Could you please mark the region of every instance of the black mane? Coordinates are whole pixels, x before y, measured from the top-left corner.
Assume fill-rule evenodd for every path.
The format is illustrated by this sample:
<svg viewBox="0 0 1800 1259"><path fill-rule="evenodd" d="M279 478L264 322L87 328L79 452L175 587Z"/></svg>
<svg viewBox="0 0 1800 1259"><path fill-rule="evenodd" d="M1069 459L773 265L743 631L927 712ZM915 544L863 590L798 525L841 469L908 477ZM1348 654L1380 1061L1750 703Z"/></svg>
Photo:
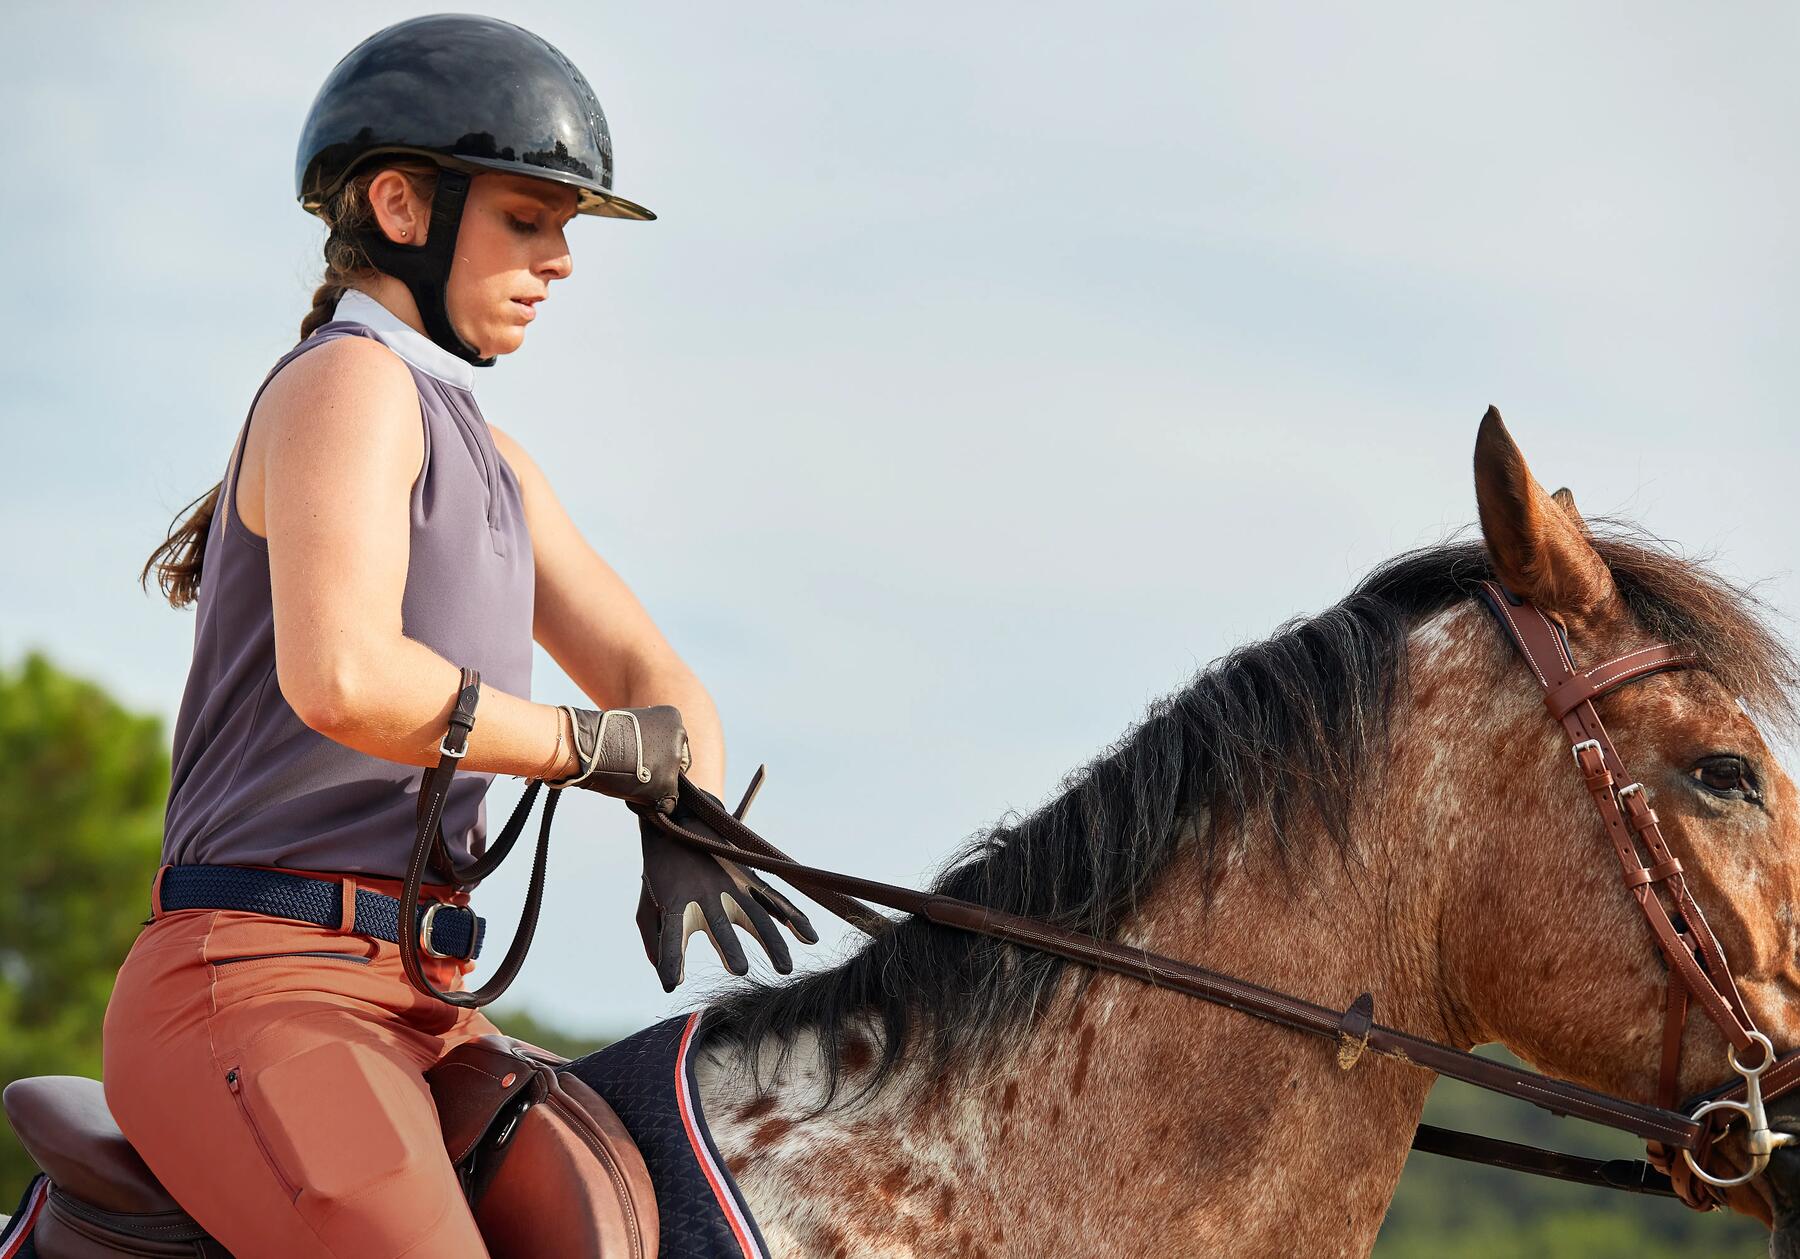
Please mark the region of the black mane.
<svg viewBox="0 0 1800 1259"><path fill-rule="evenodd" d="M934 886L939 892L1106 938L1115 933L1190 834L1184 858L1199 862L1208 886L1248 822L1258 822L1284 865L1299 857L1302 832L1346 851L1356 790L1385 752L1389 716L1405 679L1407 635L1419 623L1468 596L1492 568L1481 541L1455 541L1403 554L1376 569L1339 603L1316 616L1289 621L1266 640L1238 648L1200 672L1184 689L1153 704L1138 727L1065 780L1057 797L1027 816L1009 815L970 842ZM867 1028L878 1030L880 1055L863 1094L880 1087L903 1057L928 1066L927 1076L955 1067L1031 1023L1050 1003L1067 964L1053 957L908 918L833 969L775 985L751 984L723 996L708 1015L714 1037L743 1048L773 1036L785 1051L802 1032L818 1037L834 1098L844 1048ZM1764 626L1756 599L1627 527L1613 525L1594 542L1642 626L1657 638L1691 647L1758 714L1788 722L1794 663L1784 643Z"/></svg>

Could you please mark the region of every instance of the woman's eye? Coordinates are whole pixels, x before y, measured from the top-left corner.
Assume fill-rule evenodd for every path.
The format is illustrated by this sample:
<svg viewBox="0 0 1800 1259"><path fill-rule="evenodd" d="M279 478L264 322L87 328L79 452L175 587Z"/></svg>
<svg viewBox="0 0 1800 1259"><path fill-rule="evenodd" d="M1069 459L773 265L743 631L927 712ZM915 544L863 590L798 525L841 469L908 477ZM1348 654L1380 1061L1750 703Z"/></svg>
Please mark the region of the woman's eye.
<svg viewBox="0 0 1800 1259"><path fill-rule="evenodd" d="M1761 801L1754 776L1747 763L1741 758L1733 756L1720 756L1703 759L1690 772L1691 778L1713 793L1756 802Z"/></svg>
<svg viewBox="0 0 1800 1259"><path fill-rule="evenodd" d="M535 221L523 220L511 215L507 216L509 226L517 233L521 235L531 235L537 231L537 225Z"/></svg>

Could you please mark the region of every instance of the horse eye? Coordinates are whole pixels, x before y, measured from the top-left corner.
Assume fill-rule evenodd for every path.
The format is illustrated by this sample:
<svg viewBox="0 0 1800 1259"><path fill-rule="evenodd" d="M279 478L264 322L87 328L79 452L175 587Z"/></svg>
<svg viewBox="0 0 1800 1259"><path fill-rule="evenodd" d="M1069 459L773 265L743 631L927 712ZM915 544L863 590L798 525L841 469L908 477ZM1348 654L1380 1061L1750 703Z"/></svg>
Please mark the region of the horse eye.
<svg viewBox="0 0 1800 1259"><path fill-rule="evenodd" d="M1719 795L1755 802L1761 802L1755 778L1747 762L1740 757L1724 755L1705 758L1697 763L1690 772L1690 777L1707 790Z"/></svg>

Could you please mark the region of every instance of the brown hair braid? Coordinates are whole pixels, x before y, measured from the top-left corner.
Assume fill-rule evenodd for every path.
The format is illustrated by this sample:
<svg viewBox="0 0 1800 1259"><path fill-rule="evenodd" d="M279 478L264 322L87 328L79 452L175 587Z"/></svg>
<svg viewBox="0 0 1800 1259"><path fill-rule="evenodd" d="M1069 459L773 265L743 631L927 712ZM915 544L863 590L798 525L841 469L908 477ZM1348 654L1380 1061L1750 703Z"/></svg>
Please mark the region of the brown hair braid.
<svg viewBox="0 0 1800 1259"><path fill-rule="evenodd" d="M329 320L338 300L359 281L377 274L360 243L362 233L373 228L375 217L368 195L369 185L382 169L395 169L408 179L415 194L429 205L436 191L438 168L427 161L409 160L379 163L346 181L319 213L330 229L324 244L325 272L299 329L302 342ZM148 557L139 578L146 590L153 569L160 588L172 607L182 609L197 600L207 536L223 487L223 480L179 511L165 541Z"/></svg>

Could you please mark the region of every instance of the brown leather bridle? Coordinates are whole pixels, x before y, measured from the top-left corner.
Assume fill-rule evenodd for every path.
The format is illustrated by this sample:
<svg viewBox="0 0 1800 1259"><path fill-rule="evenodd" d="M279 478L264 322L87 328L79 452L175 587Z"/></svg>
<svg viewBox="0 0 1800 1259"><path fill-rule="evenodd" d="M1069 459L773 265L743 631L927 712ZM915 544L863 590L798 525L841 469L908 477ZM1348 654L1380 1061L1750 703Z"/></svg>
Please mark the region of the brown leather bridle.
<svg viewBox="0 0 1800 1259"><path fill-rule="evenodd" d="M1756 1028L1731 977L1724 953L1686 885L1681 862L1667 848L1645 787L1627 772L1592 701L1640 677L1700 665L1697 657L1665 644L1644 648L1582 671L1558 622L1491 581L1476 588L1540 683L1546 706L1570 740L1572 758L1598 810L1622 872L1669 970L1656 1105L1634 1102L1476 1055L1378 1024L1368 992L1341 1011L1148 951L953 898L810 867L788 858L710 796L680 779L680 810L713 832L705 835L662 814L644 814L670 838L785 880L863 931L876 935L893 924L865 901L1207 1001L1334 1043L1340 1068L1351 1069L1365 1052L1394 1057L1464 1083L1638 1136L1646 1142L1649 1161L1597 1160L1421 1125L1413 1148L1580 1183L1680 1198L1692 1207L1709 1208L1762 1172L1774 1150L1795 1138L1769 1129L1764 1104L1800 1085L1800 1049L1778 1058L1768 1037ZM478 679L467 669L441 760L422 782L417 836L402 902L416 899L429 854L442 849L437 823L473 714ZM408 975L423 992L468 1007L489 1002L519 968L537 919L550 819L557 793L552 788L541 825L526 914L495 979L474 994L438 991L423 977L416 922L402 913L402 955ZM1676 1106L1681 1044L1689 1010L1696 1003L1722 1033L1735 1081ZM539 784L534 782L494 846L468 869L456 869L444 850L434 855L458 883L470 883L493 869L518 837ZM1702 1167L1715 1142L1738 1116L1745 1119L1750 1168L1737 1176L1717 1176Z"/></svg>
<svg viewBox="0 0 1800 1259"><path fill-rule="evenodd" d="M1743 1081L1745 1100L1718 1098L1694 1109L1692 1119L1742 1113L1748 1122L1752 1169L1736 1177L1715 1177L1699 1165L1716 1133L1711 1123L1704 1126L1699 1147L1677 1146L1684 1157L1679 1165L1666 1143L1649 1142L1650 1161L1673 1179L1676 1192L1692 1206L1709 1206L1719 1196L1710 1191L1746 1183L1765 1168L1770 1153L1790 1138L1770 1131L1762 1105L1800 1082L1800 1074L1774 1072L1766 1083L1759 1078L1778 1065L1771 1041L1756 1028L1733 980L1722 949L1687 886L1682 864L1669 850L1643 784L1628 774L1592 701L1632 681L1664 671L1698 666L1699 658L1664 644L1646 647L1588 669L1577 668L1561 624L1494 582L1483 582L1478 590L1543 688L1546 707L1570 740L1573 760L1598 811L1621 866L1623 881L1641 910L1669 970L1657 1102L1664 1109L1676 1105L1683 1038L1691 1005L1696 1001L1726 1040L1728 1063Z"/></svg>

